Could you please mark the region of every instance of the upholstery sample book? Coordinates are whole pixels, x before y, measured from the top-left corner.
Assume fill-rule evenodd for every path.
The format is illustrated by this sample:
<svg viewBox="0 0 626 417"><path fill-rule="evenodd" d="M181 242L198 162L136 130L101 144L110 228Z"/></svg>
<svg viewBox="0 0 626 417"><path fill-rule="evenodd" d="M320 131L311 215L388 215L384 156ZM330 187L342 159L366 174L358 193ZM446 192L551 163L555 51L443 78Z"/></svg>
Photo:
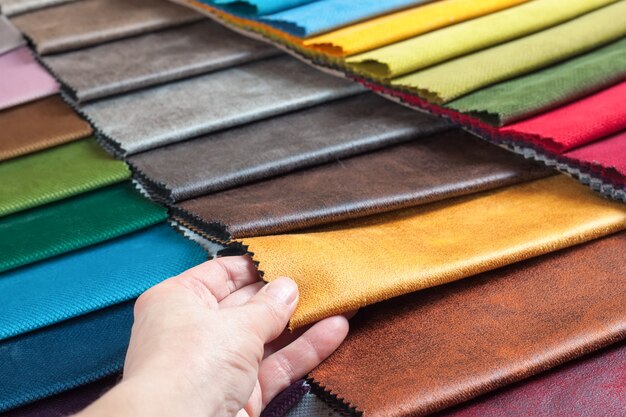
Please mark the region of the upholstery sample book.
<svg viewBox="0 0 626 417"><path fill-rule="evenodd" d="M185 140L200 135L311 106L363 92L358 85L323 74L290 57L285 56L260 61L148 89L87 104L80 108L81 113L99 130L104 140L117 152L126 155ZM237 86L238 93L234 95L233 86Z"/></svg>
<svg viewBox="0 0 626 417"><path fill-rule="evenodd" d="M0 161L12 158L44 149L89 136L92 132L90 125L73 111L58 95L49 97L0 111L0 124L2 128L0 132Z"/></svg>
<svg viewBox="0 0 626 417"><path fill-rule="evenodd" d="M351 332L339 349L310 374L313 384L332 401L345 408L363 412L364 416L415 416L424 415L455 405L484 393L528 377L620 340L626 337L626 312L623 307L626 291L626 265L623 261L623 254L626 249L626 235L621 233L449 284L433 288L370 307L358 313L351 325ZM577 399L568 397L570 403Z"/></svg>
<svg viewBox="0 0 626 417"><path fill-rule="evenodd" d="M1 55L26 44L25 40L21 34L9 20L4 16L0 15L0 55Z"/></svg>
<svg viewBox="0 0 626 417"><path fill-rule="evenodd" d="M139 230L167 219L167 213L165 209L153 203L140 194L131 183L123 183L76 196L29 210L0 218L0 272L105 241Z"/></svg>
<svg viewBox="0 0 626 417"><path fill-rule="evenodd" d="M449 131L415 139L407 143L349 158L244 186L183 201L174 206L174 217L209 236L222 240L287 232L304 228L433 202L548 176L554 171L481 141L462 131L454 129Z"/></svg>
<svg viewBox="0 0 626 417"><path fill-rule="evenodd" d="M136 169L161 200L177 201L240 185L300 168L326 162L436 133L451 128L444 121L400 107L372 94L365 94L356 96L230 129L192 140L129 157L128 162Z"/></svg>
<svg viewBox="0 0 626 417"><path fill-rule="evenodd" d="M206 19L202 21L182 26L65 53L42 57L43 62L61 81L64 90L73 101L84 102L213 71L278 54L279 50L269 45L246 38Z"/></svg>
<svg viewBox="0 0 626 417"><path fill-rule="evenodd" d="M241 241L257 262L265 280L271 281L279 276L289 276L297 282L300 290L300 301L290 323L292 327L299 327L332 315L342 313L407 293L474 275L482 272L597 238L626 228L626 208L623 204L605 200L566 176L556 176L498 190L327 226L297 233L247 238Z"/></svg>

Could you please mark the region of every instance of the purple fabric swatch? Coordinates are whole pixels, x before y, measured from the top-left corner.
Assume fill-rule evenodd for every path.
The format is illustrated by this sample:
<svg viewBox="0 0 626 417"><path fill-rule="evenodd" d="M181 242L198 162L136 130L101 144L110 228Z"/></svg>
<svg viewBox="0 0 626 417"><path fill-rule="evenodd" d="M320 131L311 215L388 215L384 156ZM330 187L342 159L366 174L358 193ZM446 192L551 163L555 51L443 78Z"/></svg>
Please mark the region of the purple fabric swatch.
<svg viewBox="0 0 626 417"><path fill-rule="evenodd" d="M261 413L261 417L282 417L286 415L292 407L296 405L310 390L310 386L303 380L298 380L292 384L273 399Z"/></svg>

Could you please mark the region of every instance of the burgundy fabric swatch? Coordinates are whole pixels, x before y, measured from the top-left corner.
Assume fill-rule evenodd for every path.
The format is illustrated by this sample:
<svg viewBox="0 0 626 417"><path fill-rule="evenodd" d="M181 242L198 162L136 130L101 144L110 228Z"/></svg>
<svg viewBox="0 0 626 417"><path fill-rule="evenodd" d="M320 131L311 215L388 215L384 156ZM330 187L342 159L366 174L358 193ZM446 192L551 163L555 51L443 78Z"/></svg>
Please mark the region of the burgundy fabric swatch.
<svg viewBox="0 0 626 417"><path fill-rule="evenodd" d="M260 417L284 417L292 407L296 405L310 390L310 386L302 379L293 383L274 398L270 402L262 412Z"/></svg>
<svg viewBox="0 0 626 417"><path fill-rule="evenodd" d="M34 58L29 48L24 46L7 53L0 56L0 110L21 104L57 93L59 90L59 85L56 81Z"/></svg>

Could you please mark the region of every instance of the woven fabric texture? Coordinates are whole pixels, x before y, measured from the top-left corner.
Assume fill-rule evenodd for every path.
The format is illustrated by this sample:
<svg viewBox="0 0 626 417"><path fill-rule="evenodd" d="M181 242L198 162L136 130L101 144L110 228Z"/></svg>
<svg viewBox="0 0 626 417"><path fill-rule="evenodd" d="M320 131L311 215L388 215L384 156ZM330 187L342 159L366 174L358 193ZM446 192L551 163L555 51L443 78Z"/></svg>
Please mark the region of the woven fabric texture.
<svg viewBox="0 0 626 417"><path fill-rule="evenodd" d="M0 78L0 110L2 110L18 105L54 94L59 91L59 85L55 80L40 64L36 62L29 48L25 46L13 50L0 56L0 72L2 75Z"/></svg>
<svg viewBox="0 0 626 417"><path fill-rule="evenodd" d="M75 0L0 0L0 12L7 16L11 16L36 10L41 8L53 6Z"/></svg>
<svg viewBox="0 0 626 417"><path fill-rule="evenodd" d="M478 117L482 120L500 126L547 111L618 83L626 79L626 37L609 45L576 57L557 65L483 89L448 103L447 107Z"/></svg>
<svg viewBox="0 0 626 417"><path fill-rule="evenodd" d="M93 139L86 139L57 147L41 152L6 161L0 164L0 181L3 185L0 189L0 216L6 215L52 202L128 179L130 175L128 168L123 162L112 159Z"/></svg>
<svg viewBox="0 0 626 417"><path fill-rule="evenodd" d="M622 307L626 294L626 280L621 279L626 273L626 263L621 262L626 246L626 234L622 233L447 285L427 290L365 309L352 321L350 334L336 352L311 373L311 377L321 386L368 416L421 416L443 409L528 377L620 340L626 337L626 310Z"/></svg>
<svg viewBox="0 0 626 417"><path fill-rule="evenodd" d="M85 114L120 153L131 154L187 139L200 135L311 106L361 92L361 87L351 82L323 74L290 57L277 57L141 91L88 104L80 109Z"/></svg>
<svg viewBox="0 0 626 417"><path fill-rule="evenodd" d="M86 47L148 32L166 28L201 19L201 15L187 8L163 0L82 0L42 9L14 17L12 21L34 44L37 51L41 54L57 53Z"/></svg>
<svg viewBox="0 0 626 417"><path fill-rule="evenodd" d="M136 191L132 184L124 183L84 194L23 212L0 218L0 272L95 244L136 231L167 219L167 213L165 209L151 202Z"/></svg>
<svg viewBox="0 0 626 417"><path fill-rule="evenodd" d="M73 100L83 102L108 96L123 93L204 73L278 54L278 50L272 46L243 37L211 21L202 21L168 30L161 31L62 54L58 54L44 57L43 61L62 81L64 89Z"/></svg>
<svg viewBox="0 0 626 417"><path fill-rule="evenodd" d="M395 86L412 89L432 101L444 103L489 85L525 74L599 47L616 40L626 35L626 2L620 1L613 4L591 12L570 21L546 30L472 54L394 79L391 83Z"/></svg>
<svg viewBox="0 0 626 417"><path fill-rule="evenodd" d="M10 51L19 47L25 45L25 40L22 36L20 32L14 26L5 16L0 15L0 55Z"/></svg>
<svg viewBox="0 0 626 417"><path fill-rule="evenodd" d="M7 109L0 113L0 157L0 161L12 158L44 149L89 136L92 132L90 125L73 111L59 96L50 97Z"/></svg>
<svg viewBox="0 0 626 417"><path fill-rule="evenodd" d="M395 210L527 181L550 175L554 171L481 141L458 129L413 140L382 150L332 162L328 164L217 193L180 202L174 216L210 234L218 224L224 224L229 232L222 240L232 237L237 238L282 233L313 226Z"/></svg>
<svg viewBox="0 0 626 417"><path fill-rule="evenodd" d="M270 281L280 276L289 276L297 282L300 290L300 301L290 323L292 327L299 327L329 316L353 310L363 306L411 292L467 277L492 269L586 241L626 228L626 207L622 204L601 199L587 188L564 176L557 176L486 193L332 225L298 233L247 238L242 241L254 255L265 280Z"/></svg>

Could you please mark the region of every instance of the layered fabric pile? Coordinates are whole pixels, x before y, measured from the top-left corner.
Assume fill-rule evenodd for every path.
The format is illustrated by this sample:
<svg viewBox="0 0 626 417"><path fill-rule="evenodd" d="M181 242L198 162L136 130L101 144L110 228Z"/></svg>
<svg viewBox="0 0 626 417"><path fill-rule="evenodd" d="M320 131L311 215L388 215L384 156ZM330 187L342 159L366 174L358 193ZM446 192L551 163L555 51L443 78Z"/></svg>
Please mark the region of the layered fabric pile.
<svg viewBox="0 0 626 417"><path fill-rule="evenodd" d="M189 2L198 11L164 0L0 0L0 58L0 364L0 411L13 416L68 415L85 407L118 381L132 323L133 300L147 288L207 259L206 244L219 249L216 256L251 255L265 282L286 275L297 281L301 299L289 327L296 330L329 316L357 310L348 338L335 354L275 399L263 413L267 416L413 416L442 412L449 415L619 415L624 409L626 358L626 236L625 149L626 1L466 0L364 2L276 0ZM347 78L327 74L288 55L286 51ZM594 188L583 185L545 165L555 166Z"/></svg>

